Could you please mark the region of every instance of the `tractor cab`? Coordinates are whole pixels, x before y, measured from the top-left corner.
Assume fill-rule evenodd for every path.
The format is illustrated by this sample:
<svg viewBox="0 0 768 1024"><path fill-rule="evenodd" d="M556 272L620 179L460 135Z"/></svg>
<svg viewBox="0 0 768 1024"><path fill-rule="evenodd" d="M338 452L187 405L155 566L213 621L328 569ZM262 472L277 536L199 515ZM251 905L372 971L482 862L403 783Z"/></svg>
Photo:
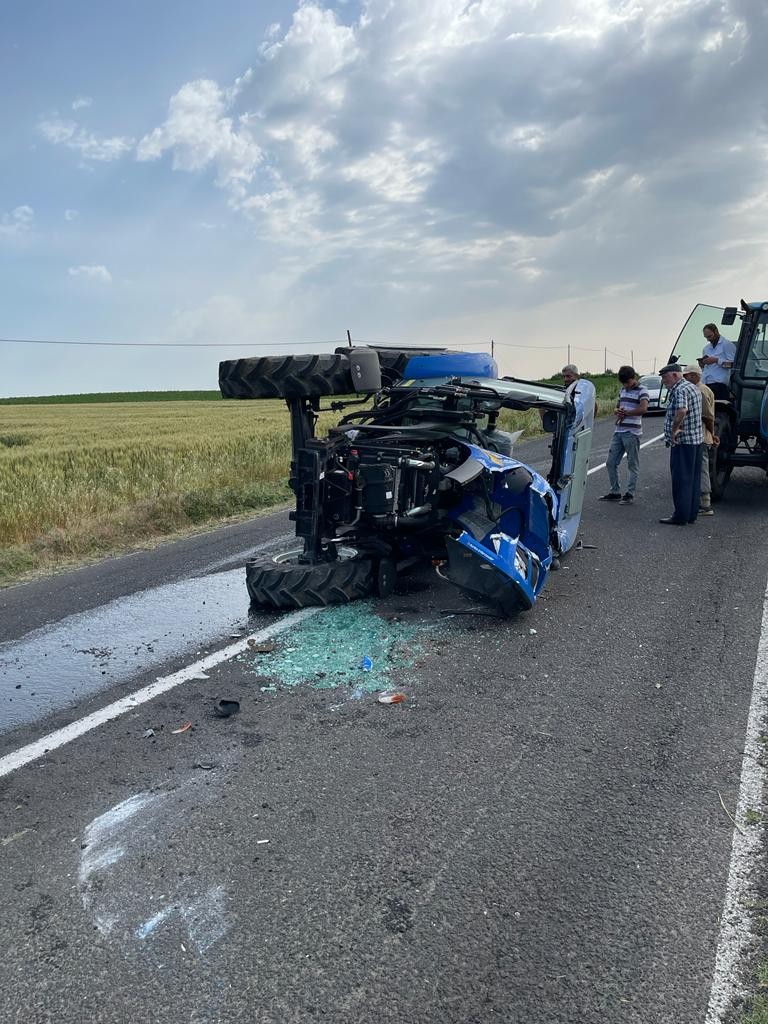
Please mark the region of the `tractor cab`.
<svg viewBox="0 0 768 1024"><path fill-rule="evenodd" d="M736 343L736 352L729 382L730 399L716 401L715 431L720 443L710 451L710 470L713 500L721 499L734 468L741 466L754 466L768 471L768 398L766 392L768 381L768 302L746 302L742 300L739 307L721 307L699 304L692 311L677 340L669 361L689 365L701 356L704 344L702 333L705 324L712 323L724 325L721 335ZM734 338L735 330L730 330L739 320L738 337Z"/></svg>

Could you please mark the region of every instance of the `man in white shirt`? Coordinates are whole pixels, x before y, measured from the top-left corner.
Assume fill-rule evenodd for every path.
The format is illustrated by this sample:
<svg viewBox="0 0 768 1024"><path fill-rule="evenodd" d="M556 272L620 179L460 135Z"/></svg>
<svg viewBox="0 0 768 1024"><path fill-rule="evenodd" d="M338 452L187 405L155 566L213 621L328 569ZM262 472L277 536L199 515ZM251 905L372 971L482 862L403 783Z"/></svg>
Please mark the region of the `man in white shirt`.
<svg viewBox="0 0 768 1024"><path fill-rule="evenodd" d="M702 368L702 382L711 389L716 399L722 399L727 401L730 397L730 374L736 354L736 347L735 343L721 336L716 325L710 322L703 329L703 334L707 342L703 350L702 356L698 361Z"/></svg>

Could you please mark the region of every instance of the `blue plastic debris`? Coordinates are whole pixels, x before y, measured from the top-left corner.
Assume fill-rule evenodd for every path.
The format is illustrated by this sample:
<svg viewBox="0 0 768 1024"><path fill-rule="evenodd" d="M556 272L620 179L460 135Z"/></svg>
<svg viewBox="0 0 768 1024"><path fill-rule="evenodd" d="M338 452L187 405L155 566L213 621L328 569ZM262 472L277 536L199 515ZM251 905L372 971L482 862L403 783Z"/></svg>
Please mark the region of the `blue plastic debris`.
<svg viewBox="0 0 768 1024"><path fill-rule="evenodd" d="M372 671L373 667L373 661L370 656L366 655L362 659L360 663L360 668L364 671L368 672Z"/></svg>

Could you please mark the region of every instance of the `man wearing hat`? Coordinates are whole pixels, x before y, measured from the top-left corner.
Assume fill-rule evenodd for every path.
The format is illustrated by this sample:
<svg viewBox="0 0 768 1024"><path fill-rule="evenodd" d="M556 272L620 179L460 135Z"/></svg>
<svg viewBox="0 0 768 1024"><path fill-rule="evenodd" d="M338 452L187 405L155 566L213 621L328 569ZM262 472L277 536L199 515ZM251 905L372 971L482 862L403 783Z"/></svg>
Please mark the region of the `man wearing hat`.
<svg viewBox="0 0 768 1024"><path fill-rule="evenodd" d="M661 524L681 526L695 522L698 514L700 495L700 479L703 441L702 406L701 392L683 377L682 367L677 362L661 368L660 375L663 383L669 391L664 430L665 443L670 449L670 465L674 511L672 515L659 520Z"/></svg>
<svg viewBox="0 0 768 1024"><path fill-rule="evenodd" d="M711 506L711 487L709 465L710 451L714 443L719 443L719 439L715 442L715 396L712 390L702 380L702 371L696 362L686 366L683 374L685 379L698 388L701 394L702 402L702 420L704 437L701 468L699 515L706 516L713 516L714 512Z"/></svg>

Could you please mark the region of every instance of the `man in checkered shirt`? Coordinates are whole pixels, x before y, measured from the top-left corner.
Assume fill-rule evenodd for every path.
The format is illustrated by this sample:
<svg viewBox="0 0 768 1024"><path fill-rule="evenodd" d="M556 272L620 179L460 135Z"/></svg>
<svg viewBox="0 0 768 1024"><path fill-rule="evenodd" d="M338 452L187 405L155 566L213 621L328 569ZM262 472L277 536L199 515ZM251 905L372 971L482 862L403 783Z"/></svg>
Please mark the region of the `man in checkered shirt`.
<svg viewBox="0 0 768 1024"><path fill-rule="evenodd" d="M659 520L662 524L680 526L695 522L698 514L703 435L701 394L697 388L684 379L681 365L674 363L662 368L660 372L662 381L669 391L664 430L665 443L670 449L670 465L674 511L673 515Z"/></svg>

